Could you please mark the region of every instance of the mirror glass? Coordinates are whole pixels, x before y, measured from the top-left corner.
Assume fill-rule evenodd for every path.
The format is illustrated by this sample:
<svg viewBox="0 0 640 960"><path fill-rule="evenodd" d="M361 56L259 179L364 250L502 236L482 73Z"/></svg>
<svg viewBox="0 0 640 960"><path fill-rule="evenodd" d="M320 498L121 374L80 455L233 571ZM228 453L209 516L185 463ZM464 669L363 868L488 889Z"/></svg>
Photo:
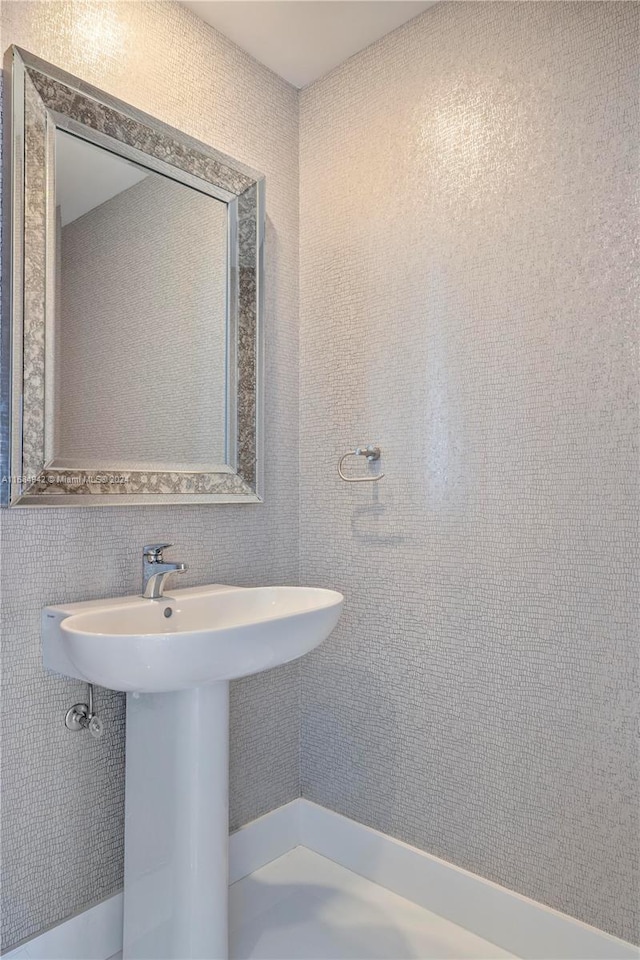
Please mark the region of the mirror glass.
<svg viewBox="0 0 640 960"><path fill-rule="evenodd" d="M228 354L228 207L224 202L59 129L55 133L55 309L47 333L48 373L46 383L49 463L59 468L206 471L223 468L228 460Z"/></svg>

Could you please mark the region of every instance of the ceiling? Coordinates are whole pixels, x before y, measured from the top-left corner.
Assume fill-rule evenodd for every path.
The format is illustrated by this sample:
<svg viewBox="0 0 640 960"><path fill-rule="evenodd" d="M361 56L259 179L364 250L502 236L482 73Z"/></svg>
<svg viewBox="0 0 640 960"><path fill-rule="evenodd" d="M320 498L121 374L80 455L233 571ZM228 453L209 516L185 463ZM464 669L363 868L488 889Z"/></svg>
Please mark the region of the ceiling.
<svg viewBox="0 0 640 960"><path fill-rule="evenodd" d="M438 0L182 0L183 5L293 85L302 89L356 53L433 5Z"/></svg>
<svg viewBox="0 0 640 960"><path fill-rule="evenodd" d="M143 179L149 174L148 170L110 152L60 130L56 130L56 203L61 209L61 225L64 226Z"/></svg>

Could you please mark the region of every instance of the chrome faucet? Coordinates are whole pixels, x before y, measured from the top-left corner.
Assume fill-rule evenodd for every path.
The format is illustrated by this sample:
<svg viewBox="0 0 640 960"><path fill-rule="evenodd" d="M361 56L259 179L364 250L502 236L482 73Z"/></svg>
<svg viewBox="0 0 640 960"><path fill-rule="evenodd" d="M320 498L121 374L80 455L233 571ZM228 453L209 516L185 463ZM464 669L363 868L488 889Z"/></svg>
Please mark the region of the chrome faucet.
<svg viewBox="0 0 640 960"><path fill-rule="evenodd" d="M173 544L154 544L143 547L143 590L142 597L150 599L158 599L162 597L166 579L173 573L184 573L187 569L187 565L182 562L164 562L163 551Z"/></svg>

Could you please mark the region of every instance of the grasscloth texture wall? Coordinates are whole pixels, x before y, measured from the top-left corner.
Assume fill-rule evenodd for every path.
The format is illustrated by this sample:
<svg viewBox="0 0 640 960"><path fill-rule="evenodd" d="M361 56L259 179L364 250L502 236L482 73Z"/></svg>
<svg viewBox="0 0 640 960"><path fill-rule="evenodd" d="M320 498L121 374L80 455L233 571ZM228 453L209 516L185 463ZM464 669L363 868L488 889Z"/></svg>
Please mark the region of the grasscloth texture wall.
<svg viewBox="0 0 640 960"><path fill-rule="evenodd" d="M144 543L166 539L177 544L173 554L191 565L184 585L214 581L240 583L295 582L297 575L298 364L297 321L298 267L298 109L296 92L175 3L7 2L1 6L2 48L17 44L225 152L267 175L267 210L266 397L267 501L264 505L7 511L0 515L3 666L2 697L3 721L2 785L3 949L117 889L122 879L123 701L100 690L98 706L105 720L105 737L99 742L64 730L64 712L86 692L81 684L45 675L41 667L39 616L46 603L138 592L140 585L140 549ZM232 686L231 821L236 826L298 795L298 665L294 665Z"/></svg>
<svg viewBox="0 0 640 960"><path fill-rule="evenodd" d="M632 202L638 170L639 7L628 3L443 3L353 58L301 95L301 579L342 589L348 598L342 622L330 640L304 661L302 676L302 795L632 941L638 938L638 751L634 721L638 656L633 583L638 449L634 268L629 255L638 224ZM334 468L340 454L370 440L381 443L386 478L377 485L343 485Z"/></svg>

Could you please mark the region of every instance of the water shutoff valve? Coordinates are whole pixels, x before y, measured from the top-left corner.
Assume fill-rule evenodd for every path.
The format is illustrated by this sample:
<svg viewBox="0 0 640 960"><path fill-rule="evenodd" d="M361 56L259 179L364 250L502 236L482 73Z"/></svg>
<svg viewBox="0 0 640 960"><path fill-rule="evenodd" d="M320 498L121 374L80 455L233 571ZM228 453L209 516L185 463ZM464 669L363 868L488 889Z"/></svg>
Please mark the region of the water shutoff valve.
<svg viewBox="0 0 640 960"><path fill-rule="evenodd" d="M68 710L65 719L65 724L68 729L75 732L87 729L96 740L102 737L104 730L104 724L94 711L93 684L88 684L89 695L88 699L89 703L76 703Z"/></svg>

